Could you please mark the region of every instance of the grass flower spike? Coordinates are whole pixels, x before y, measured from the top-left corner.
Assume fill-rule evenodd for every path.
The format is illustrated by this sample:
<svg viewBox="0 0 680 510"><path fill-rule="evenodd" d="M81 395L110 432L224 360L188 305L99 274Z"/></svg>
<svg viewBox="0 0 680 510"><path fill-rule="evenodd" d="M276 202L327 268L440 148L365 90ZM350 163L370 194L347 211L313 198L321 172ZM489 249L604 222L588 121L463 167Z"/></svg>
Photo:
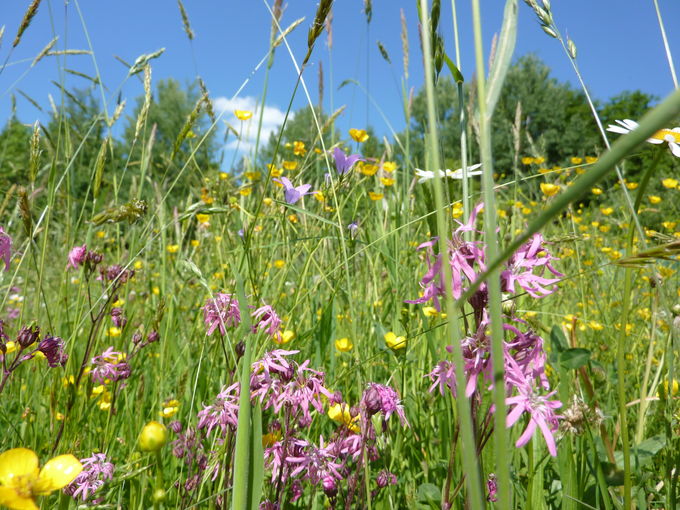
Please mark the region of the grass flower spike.
<svg viewBox="0 0 680 510"><path fill-rule="evenodd" d="M83 468L82 464L73 455L67 454L56 457L48 461L40 470L38 457L32 450L24 448L15 448L0 454L0 504L12 509L21 510L38 510L35 500L35 496L42 496L63 488L69 484L79 475Z"/></svg>

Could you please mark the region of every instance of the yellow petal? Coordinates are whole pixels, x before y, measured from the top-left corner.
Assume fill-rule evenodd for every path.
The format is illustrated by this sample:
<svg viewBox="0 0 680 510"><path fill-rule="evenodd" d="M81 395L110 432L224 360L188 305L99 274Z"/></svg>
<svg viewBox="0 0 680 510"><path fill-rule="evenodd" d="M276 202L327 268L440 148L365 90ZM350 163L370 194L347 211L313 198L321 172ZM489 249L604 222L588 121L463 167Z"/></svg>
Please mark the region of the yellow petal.
<svg viewBox="0 0 680 510"><path fill-rule="evenodd" d="M66 454L55 457L46 463L41 470L37 482L34 486L33 490L34 494L46 494L55 490L61 489L70 483L79 475L83 468L79 460L71 454Z"/></svg>
<svg viewBox="0 0 680 510"><path fill-rule="evenodd" d="M12 489L8 487L0 487L0 505L8 508L12 510L39 510L32 498L22 496Z"/></svg>
<svg viewBox="0 0 680 510"><path fill-rule="evenodd" d="M39 463L37 455L31 449L21 448L15 448L0 454L0 485L7 486L13 486L12 480L16 477L37 473Z"/></svg>

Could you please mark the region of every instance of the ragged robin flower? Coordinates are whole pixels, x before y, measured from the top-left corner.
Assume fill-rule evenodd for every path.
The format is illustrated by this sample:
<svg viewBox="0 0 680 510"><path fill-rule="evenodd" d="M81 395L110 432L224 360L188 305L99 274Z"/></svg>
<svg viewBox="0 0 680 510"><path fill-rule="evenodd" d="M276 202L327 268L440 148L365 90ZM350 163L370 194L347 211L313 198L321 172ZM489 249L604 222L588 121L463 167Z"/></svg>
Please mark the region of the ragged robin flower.
<svg viewBox="0 0 680 510"><path fill-rule="evenodd" d="M38 456L31 450L24 448L15 448L0 454L0 504L11 509L22 510L35 510L39 508L35 502L35 497L49 494L66 486L70 483L79 475L83 468L82 464L71 454L57 456L49 461L40 470Z"/></svg>

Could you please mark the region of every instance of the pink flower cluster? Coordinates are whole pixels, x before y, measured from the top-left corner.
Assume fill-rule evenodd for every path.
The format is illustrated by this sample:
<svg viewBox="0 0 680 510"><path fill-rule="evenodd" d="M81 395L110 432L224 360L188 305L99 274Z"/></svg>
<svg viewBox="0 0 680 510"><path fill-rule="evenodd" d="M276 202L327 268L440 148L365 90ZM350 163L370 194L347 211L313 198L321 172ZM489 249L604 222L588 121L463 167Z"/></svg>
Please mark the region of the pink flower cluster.
<svg viewBox="0 0 680 510"><path fill-rule="evenodd" d="M516 442L517 448L525 445L538 427L544 437L549 453L554 456L557 452L554 434L558 427L559 416L555 412L563 403L550 399L555 392L549 392L550 386L545 371L546 356L543 339L528 327L526 323L510 314L505 314L503 327L506 333L506 340L503 344L505 377L506 403L511 409L507 417L507 427L514 425L525 412L529 417L527 427ZM501 273L501 287L504 292L513 294L522 289L532 298L542 298L554 292L561 275L552 265L554 258L550 254L541 235L536 234L510 257ZM465 374L464 394L467 398L493 388L488 290L484 282L468 301L473 311L474 327L460 342ZM458 299L485 269L485 244L479 241L465 241L463 233L476 232L474 228L481 204L474 209L468 223L458 227L447 245L448 263L452 272L452 295ZM427 249L425 257L428 268L420 283L423 290L423 296L408 303L423 303L433 301L435 307L440 308L440 299L445 295L441 255L434 253L436 240L421 244L417 249ZM441 360L428 375L432 381L431 390L450 391L455 398L458 394L454 363L448 360ZM446 348L453 353L453 346Z"/></svg>

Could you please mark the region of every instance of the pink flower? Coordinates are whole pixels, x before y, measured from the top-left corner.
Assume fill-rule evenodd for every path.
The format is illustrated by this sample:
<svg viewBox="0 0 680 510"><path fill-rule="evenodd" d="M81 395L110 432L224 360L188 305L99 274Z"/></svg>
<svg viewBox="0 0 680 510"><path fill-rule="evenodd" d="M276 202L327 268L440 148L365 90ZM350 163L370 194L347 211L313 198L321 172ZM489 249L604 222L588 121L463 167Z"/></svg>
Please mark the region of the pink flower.
<svg viewBox="0 0 680 510"><path fill-rule="evenodd" d="M203 308L204 319L204 323L206 327L206 333L209 337L218 327L221 334L225 336L227 327L237 326L241 320L239 305L237 298L233 294L219 293L214 297L207 300Z"/></svg>
<svg viewBox="0 0 680 510"><path fill-rule="evenodd" d="M89 458L80 459L83 469L73 482L64 489L64 493L75 499L80 498L84 503L104 485L105 481L113 478L114 465L108 461L105 454L101 453L95 453ZM90 504L98 504L96 500L91 500Z"/></svg>
<svg viewBox="0 0 680 510"><path fill-rule="evenodd" d="M70 268L76 269L84 263L87 257L88 252L85 244L81 246L76 246L71 249L68 256L68 261L67 268L72 267Z"/></svg>
<svg viewBox="0 0 680 510"><path fill-rule="evenodd" d="M500 274L504 291L514 293L516 283L531 296L535 298L541 298L553 293L556 288L554 284L561 278L547 278L542 275L546 269L555 276L560 277L564 276L551 265L553 258L543 246L544 240L542 235L537 233L526 243L519 248L507 262L507 269Z"/></svg>
<svg viewBox="0 0 680 510"><path fill-rule="evenodd" d="M0 225L0 260L3 260L5 265L5 271L9 271L10 263L12 241L11 237L6 233L4 229Z"/></svg>
<svg viewBox="0 0 680 510"><path fill-rule="evenodd" d="M505 426L509 427L516 423L525 412L529 414L529 421L527 427L516 442L516 447L521 447L528 443L538 426L545 440L549 452L554 458L557 454L554 433L558 428L558 421L560 417L554 413L554 409L561 408L562 402L548 399L557 392L551 392L545 395L539 395L535 393L532 382L526 379L514 361L510 357L506 376L512 380L512 384L517 388L519 395L506 398L506 405L515 407L508 413Z"/></svg>
<svg viewBox="0 0 680 510"><path fill-rule="evenodd" d="M90 373L93 380L96 384L104 384L107 380L114 382L126 379L130 376L131 370L127 362L125 361L126 357L124 353L113 351L113 347L109 347L100 355L92 358L91 362L94 366Z"/></svg>
<svg viewBox="0 0 680 510"><path fill-rule="evenodd" d="M279 331L281 323L282 322L275 310L269 305L265 304L253 312L251 316L255 319L255 323L253 327L254 332L257 331L266 331L270 336L274 336Z"/></svg>
<svg viewBox="0 0 680 510"><path fill-rule="evenodd" d="M379 413L383 414L385 420L388 420L391 415L396 413L402 425L408 425L403 407L396 391L391 387L375 383L369 383L368 388L364 391L361 402L369 416Z"/></svg>

